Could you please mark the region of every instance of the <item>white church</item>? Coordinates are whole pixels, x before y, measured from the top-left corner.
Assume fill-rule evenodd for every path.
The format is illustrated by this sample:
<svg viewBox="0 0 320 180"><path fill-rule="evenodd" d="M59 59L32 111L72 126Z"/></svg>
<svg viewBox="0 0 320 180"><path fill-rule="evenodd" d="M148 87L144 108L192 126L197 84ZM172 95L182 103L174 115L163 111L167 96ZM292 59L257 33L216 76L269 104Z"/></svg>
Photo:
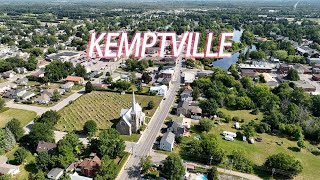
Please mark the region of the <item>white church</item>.
<svg viewBox="0 0 320 180"><path fill-rule="evenodd" d="M133 90L132 97L132 105L130 109L122 109L120 115L120 120L116 126L116 129L121 133L119 134L130 135L133 133L137 133L140 127L144 122L145 118L145 114L146 113L142 112L142 107L138 104L140 103L136 103L135 98L134 92Z"/></svg>

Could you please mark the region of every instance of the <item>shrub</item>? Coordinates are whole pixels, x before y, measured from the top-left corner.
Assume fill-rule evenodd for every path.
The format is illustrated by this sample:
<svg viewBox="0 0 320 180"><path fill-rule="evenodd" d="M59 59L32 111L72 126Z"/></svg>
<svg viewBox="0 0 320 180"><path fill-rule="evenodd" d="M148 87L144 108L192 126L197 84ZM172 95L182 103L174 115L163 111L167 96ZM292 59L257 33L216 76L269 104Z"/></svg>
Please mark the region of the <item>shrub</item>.
<svg viewBox="0 0 320 180"><path fill-rule="evenodd" d="M232 119L232 121L239 122L240 118L236 116L235 115Z"/></svg>

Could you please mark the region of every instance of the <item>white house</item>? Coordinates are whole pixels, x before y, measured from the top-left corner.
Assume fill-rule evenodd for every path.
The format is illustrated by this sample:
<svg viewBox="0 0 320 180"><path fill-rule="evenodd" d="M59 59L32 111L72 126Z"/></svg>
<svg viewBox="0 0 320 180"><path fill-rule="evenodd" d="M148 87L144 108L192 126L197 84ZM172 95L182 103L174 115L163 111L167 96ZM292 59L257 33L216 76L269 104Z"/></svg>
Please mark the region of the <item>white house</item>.
<svg viewBox="0 0 320 180"><path fill-rule="evenodd" d="M78 173L76 172L73 174L69 174L71 180L92 180L92 178L87 177L78 175Z"/></svg>
<svg viewBox="0 0 320 180"><path fill-rule="evenodd" d="M182 75L183 82L186 84L191 84L195 79L195 74L194 74L190 72L183 72Z"/></svg>
<svg viewBox="0 0 320 180"><path fill-rule="evenodd" d="M51 179L57 180L58 179L63 175L64 170L60 168L53 168L55 169L51 169L50 171L47 175L48 178Z"/></svg>
<svg viewBox="0 0 320 180"><path fill-rule="evenodd" d="M19 167L20 166L17 166L9 164L6 163L8 159L7 158L6 156L0 156L0 174L9 175L15 175L19 173L20 172Z"/></svg>
<svg viewBox="0 0 320 180"><path fill-rule="evenodd" d="M68 82L62 85L61 86L62 89L66 90L66 91L71 89L74 85L74 83L72 82Z"/></svg>
<svg viewBox="0 0 320 180"><path fill-rule="evenodd" d="M27 93L24 93L21 97L22 100L27 100L36 95L35 94L35 93L28 91L25 92Z"/></svg>
<svg viewBox="0 0 320 180"><path fill-rule="evenodd" d="M1 83L0 86L0 93L3 93L13 88L16 88L18 86L16 84L12 83Z"/></svg>
<svg viewBox="0 0 320 180"><path fill-rule="evenodd" d="M163 136L160 141L160 147L158 147L162 150L168 151L172 151L174 146L175 136L175 134L171 132L166 132Z"/></svg>
<svg viewBox="0 0 320 180"><path fill-rule="evenodd" d="M36 99L35 98L35 102L39 103L40 104L46 104L50 102L50 98L49 95L45 94L43 94L40 96Z"/></svg>
<svg viewBox="0 0 320 180"><path fill-rule="evenodd" d="M157 96L158 95L161 96L165 96L167 92L167 88L168 89L166 85L162 85L160 86L154 86L150 87L150 92L155 92Z"/></svg>

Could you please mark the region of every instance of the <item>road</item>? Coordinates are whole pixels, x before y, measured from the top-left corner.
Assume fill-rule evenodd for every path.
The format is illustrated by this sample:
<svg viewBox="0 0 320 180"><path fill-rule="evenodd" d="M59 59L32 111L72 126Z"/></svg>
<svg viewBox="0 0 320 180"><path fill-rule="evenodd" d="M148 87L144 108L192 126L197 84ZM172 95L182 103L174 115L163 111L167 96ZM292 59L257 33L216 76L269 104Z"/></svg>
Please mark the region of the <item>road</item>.
<svg viewBox="0 0 320 180"><path fill-rule="evenodd" d="M119 174L117 178L119 180L138 179L140 175L140 169L138 165L140 161L140 158L149 155L163 123L166 118L175 99L176 94L179 89L180 85L181 58L178 58L177 64L175 67L175 73L168 90L165 100L162 100L160 104L155 113L151 119L146 129L140 138L139 142L133 147L132 153L124 167Z"/></svg>

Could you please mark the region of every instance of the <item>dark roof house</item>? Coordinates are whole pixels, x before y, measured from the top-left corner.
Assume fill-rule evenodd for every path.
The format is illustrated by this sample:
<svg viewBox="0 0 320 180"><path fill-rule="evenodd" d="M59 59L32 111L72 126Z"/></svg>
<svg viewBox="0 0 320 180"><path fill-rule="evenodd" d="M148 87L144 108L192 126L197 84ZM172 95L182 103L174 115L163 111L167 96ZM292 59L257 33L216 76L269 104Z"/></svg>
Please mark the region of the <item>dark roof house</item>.
<svg viewBox="0 0 320 180"><path fill-rule="evenodd" d="M41 152L47 152L48 154L52 154L54 153L57 146L55 143L43 142L45 141L40 141L38 144L36 151L36 152L40 153Z"/></svg>

